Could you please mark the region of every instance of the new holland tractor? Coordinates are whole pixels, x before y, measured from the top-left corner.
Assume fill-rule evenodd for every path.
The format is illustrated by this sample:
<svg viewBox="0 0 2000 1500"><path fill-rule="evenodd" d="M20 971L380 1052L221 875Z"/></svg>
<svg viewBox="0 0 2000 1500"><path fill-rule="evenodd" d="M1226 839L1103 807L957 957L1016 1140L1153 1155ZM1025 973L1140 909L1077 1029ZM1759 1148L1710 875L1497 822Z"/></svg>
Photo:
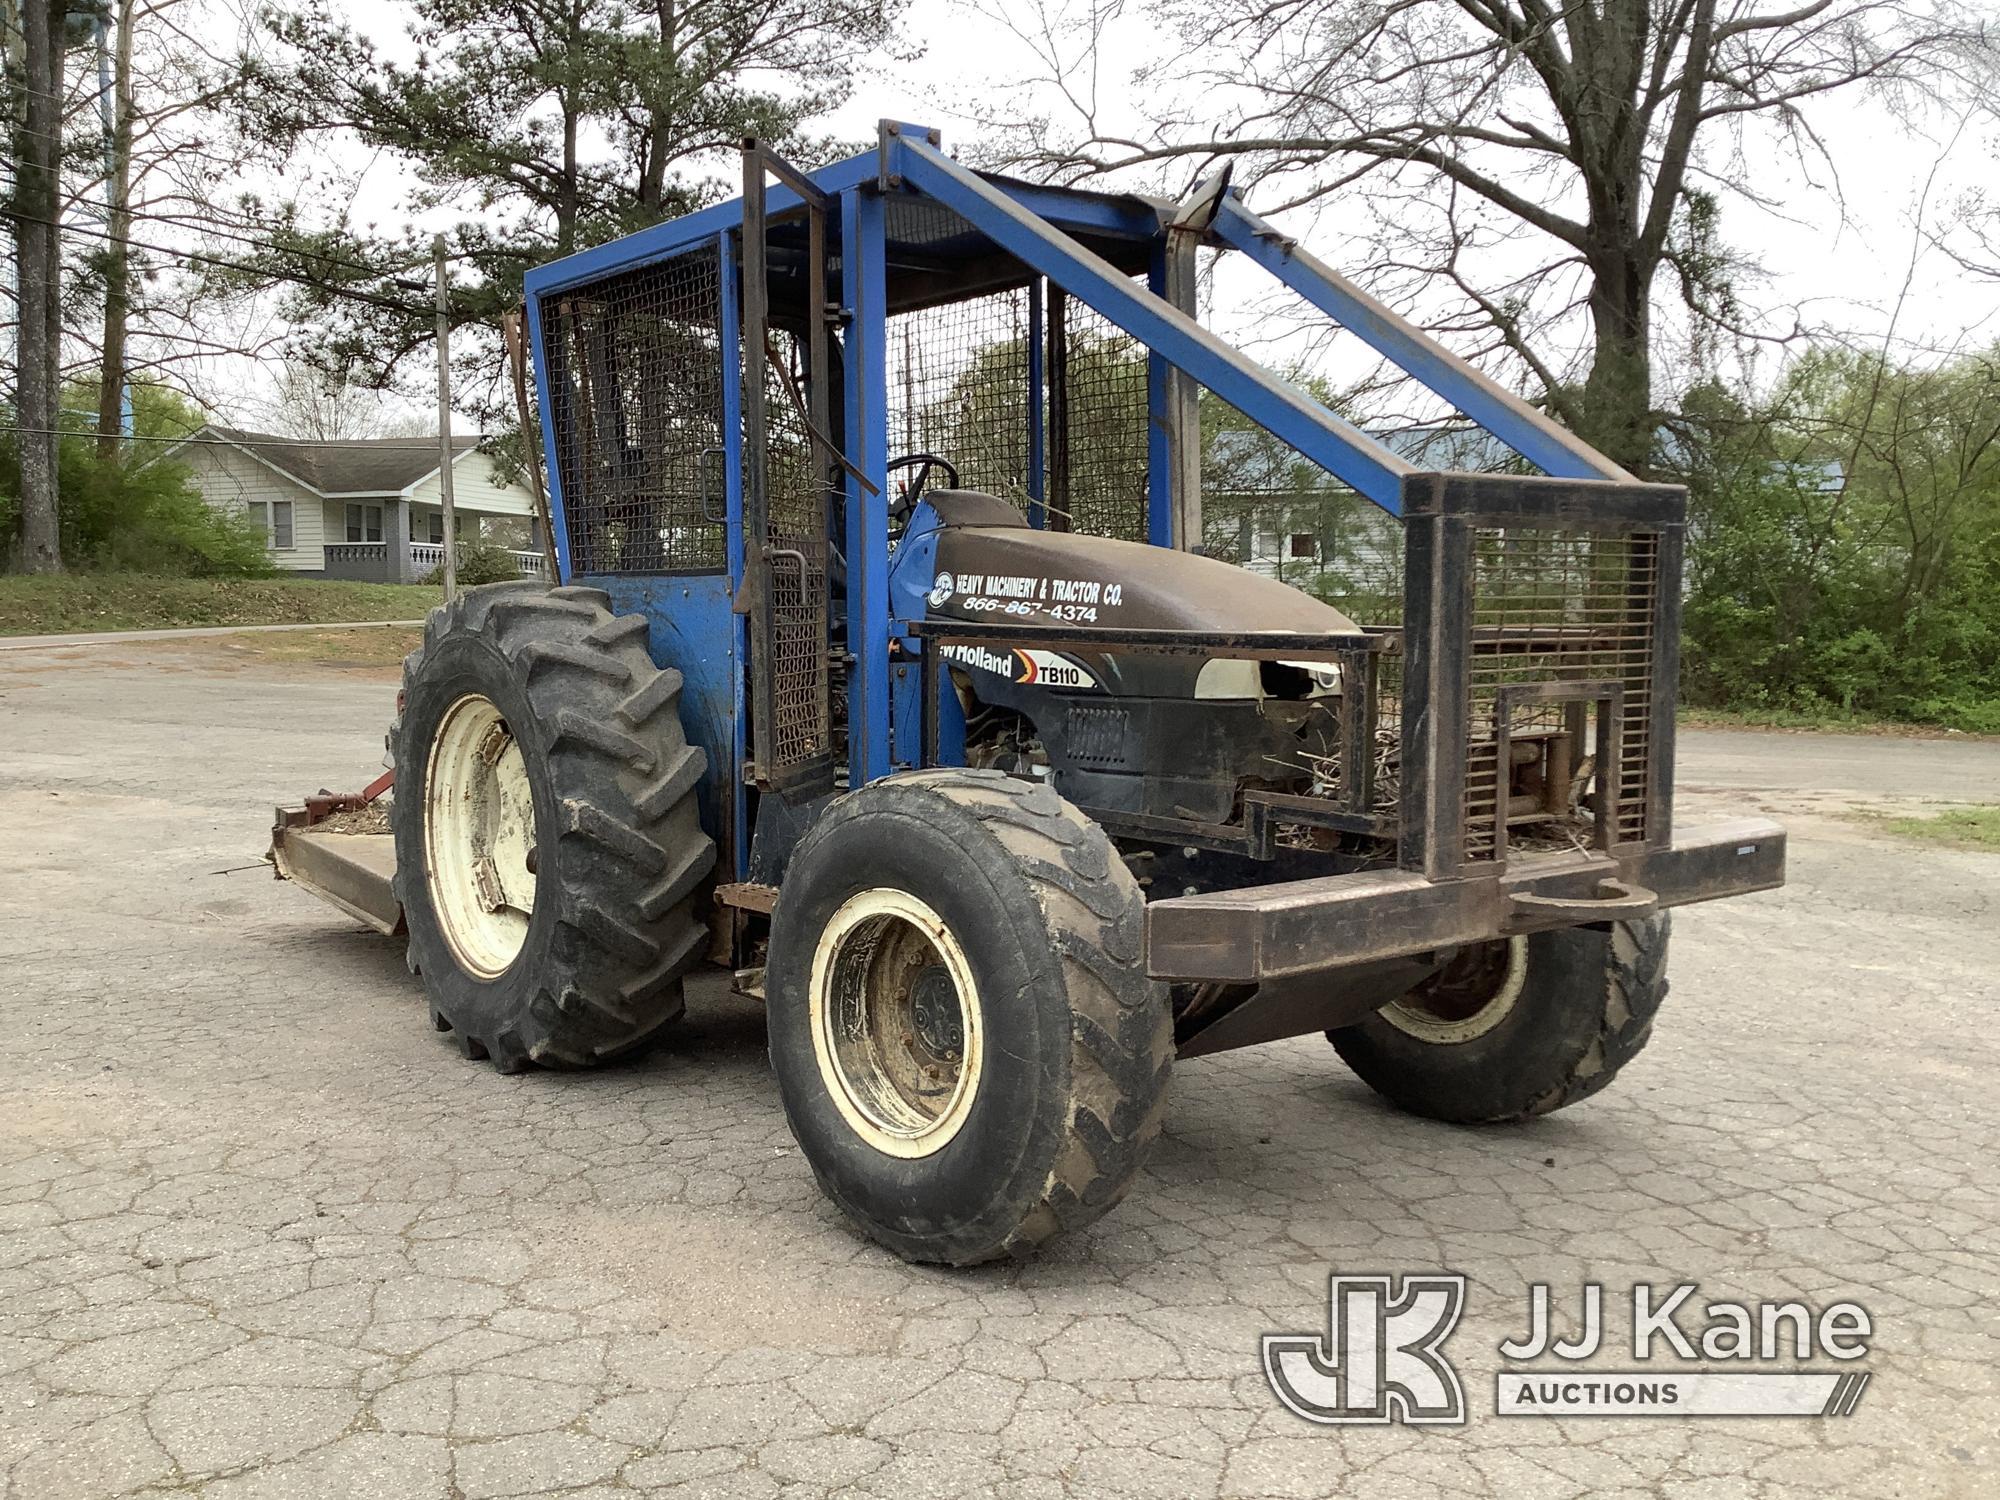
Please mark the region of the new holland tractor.
<svg viewBox="0 0 2000 1500"><path fill-rule="evenodd" d="M277 868L406 943L436 1029L501 1069L589 1067L638 1053L680 1017L688 971L712 962L767 1006L770 1059L790 1127L825 1191L863 1231L907 1258L961 1264L1024 1252L1100 1216L1124 1195L1162 1124L1176 1060L1314 1032L1395 1105L1442 1121L1511 1121L1569 1105L1603 1088L1644 1046L1664 994L1669 907L1781 884L1785 835L1768 822L1673 823L1673 748L1684 494L1633 477L1407 325L1253 213L1224 178L1177 202L1038 186L967 169L925 128L884 123L877 149L808 174L749 141L741 198L546 265L527 278L526 306L559 578L471 589L432 613L397 697L387 835L356 830L365 794L280 810ZM1199 323L1193 293L1200 251L1234 251L1453 406L1512 472L1461 472L1360 430ZM1202 473L1273 451L1381 510L1372 559L1391 583L1344 608L1203 550ZM1203 439L1203 412L1228 412L1228 438Z"/></svg>

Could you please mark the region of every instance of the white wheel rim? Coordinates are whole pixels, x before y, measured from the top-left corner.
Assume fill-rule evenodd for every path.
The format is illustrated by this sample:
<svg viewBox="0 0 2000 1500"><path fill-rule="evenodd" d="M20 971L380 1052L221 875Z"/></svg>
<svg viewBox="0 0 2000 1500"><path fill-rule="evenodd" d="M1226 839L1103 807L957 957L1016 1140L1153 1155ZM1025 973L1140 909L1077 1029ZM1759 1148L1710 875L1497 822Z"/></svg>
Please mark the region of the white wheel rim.
<svg viewBox="0 0 2000 1500"><path fill-rule="evenodd" d="M425 781L424 830L427 883L431 905L453 956L465 970L487 980L503 974L518 957L526 938L535 900L535 821L532 794L522 753L499 709L483 695L469 694L450 706L433 737Z"/></svg>
<svg viewBox="0 0 2000 1500"><path fill-rule="evenodd" d="M1393 1027L1430 1044L1449 1045L1466 1042L1490 1032L1509 1016L1525 989L1527 973L1527 937L1517 936L1506 940L1504 968L1497 973L1492 989L1468 1011L1464 1003L1449 1007L1425 1003L1423 986L1385 1007L1381 1014Z"/></svg>
<svg viewBox="0 0 2000 1500"><path fill-rule="evenodd" d="M923 900L895 888L874 888L847 899L823 929L815 949L809 985L809 1016L816 1059L829 1095L852 1131L874 1149L897 1158L916 1159L939 1152L963 1127L976 1097L983 1056L983 1020L977 985L963 947L939 915Z"/></svg>

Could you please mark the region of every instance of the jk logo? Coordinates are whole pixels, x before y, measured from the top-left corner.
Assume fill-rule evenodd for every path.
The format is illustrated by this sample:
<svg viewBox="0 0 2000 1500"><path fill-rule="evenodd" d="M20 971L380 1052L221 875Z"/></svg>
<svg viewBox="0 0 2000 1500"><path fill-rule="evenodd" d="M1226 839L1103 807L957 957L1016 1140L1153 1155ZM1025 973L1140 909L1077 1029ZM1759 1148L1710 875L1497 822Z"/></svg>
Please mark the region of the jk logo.
<svg viewBox="0 0 2000 1500"><path fill-rule="evenodd" d="M1466 1419L1464 1396L1457 1374L1440 1351L1462 1313L1466 1283L1464 1275L1403 1276L1399 1292L1392 1293L1391 1276L1332 1276L1329 1281L1329 1320L1327 1336L1267 1334L1262 1339L1263 1366L1268 1380L1281 1402L1298 1416L1319 1424L1405 1423L1462 1425Z"/></svg>

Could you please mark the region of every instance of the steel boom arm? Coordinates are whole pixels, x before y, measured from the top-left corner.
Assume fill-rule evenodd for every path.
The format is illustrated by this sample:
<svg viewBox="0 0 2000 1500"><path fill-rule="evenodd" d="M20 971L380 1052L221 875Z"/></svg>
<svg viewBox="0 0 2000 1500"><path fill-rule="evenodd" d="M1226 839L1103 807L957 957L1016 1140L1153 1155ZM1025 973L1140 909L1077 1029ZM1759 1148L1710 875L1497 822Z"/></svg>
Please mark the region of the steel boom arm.
<svg viewBox="0 0 2000 1500"><path fill-rule="evenodd" d="M1209 231L1269 271L1274 277L1551 476L1634 482L1634 477L1559 424L1447 350L1255 214L1233 195L1225 197Z"/></svg>
<svg viewBox="0 0 2000 1500"><path fill-rule="evenodd" d="M884 143L894 170L920 191L958 212L1002 248L1134 336L1180 370L1392 514L1400 514L1401 479L1416 470L1296 386L1277 377L1007 195L928 144L903 133Z"/></svg>

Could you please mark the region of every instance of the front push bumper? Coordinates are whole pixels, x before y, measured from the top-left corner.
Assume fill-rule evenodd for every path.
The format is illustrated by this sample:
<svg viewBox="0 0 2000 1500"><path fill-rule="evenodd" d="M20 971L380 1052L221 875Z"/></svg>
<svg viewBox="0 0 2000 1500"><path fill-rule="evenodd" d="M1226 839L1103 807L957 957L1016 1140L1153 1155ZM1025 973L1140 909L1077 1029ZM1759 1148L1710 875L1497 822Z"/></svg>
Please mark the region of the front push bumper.
<svg viewBox="0 0 2000 1500"><path fill-rule="evenodd" d="M1663 849L1526 857L1493 874L1437 881L1403 870L1371 871L1159 900L1147 906L1147 968L1154 979L1256 984L1332 969L1381 962L1521 933L1648 914L1655 910L1775 888L1784 883L1786 835L1779 825L1757 818L1688 825Z"/></svg>

